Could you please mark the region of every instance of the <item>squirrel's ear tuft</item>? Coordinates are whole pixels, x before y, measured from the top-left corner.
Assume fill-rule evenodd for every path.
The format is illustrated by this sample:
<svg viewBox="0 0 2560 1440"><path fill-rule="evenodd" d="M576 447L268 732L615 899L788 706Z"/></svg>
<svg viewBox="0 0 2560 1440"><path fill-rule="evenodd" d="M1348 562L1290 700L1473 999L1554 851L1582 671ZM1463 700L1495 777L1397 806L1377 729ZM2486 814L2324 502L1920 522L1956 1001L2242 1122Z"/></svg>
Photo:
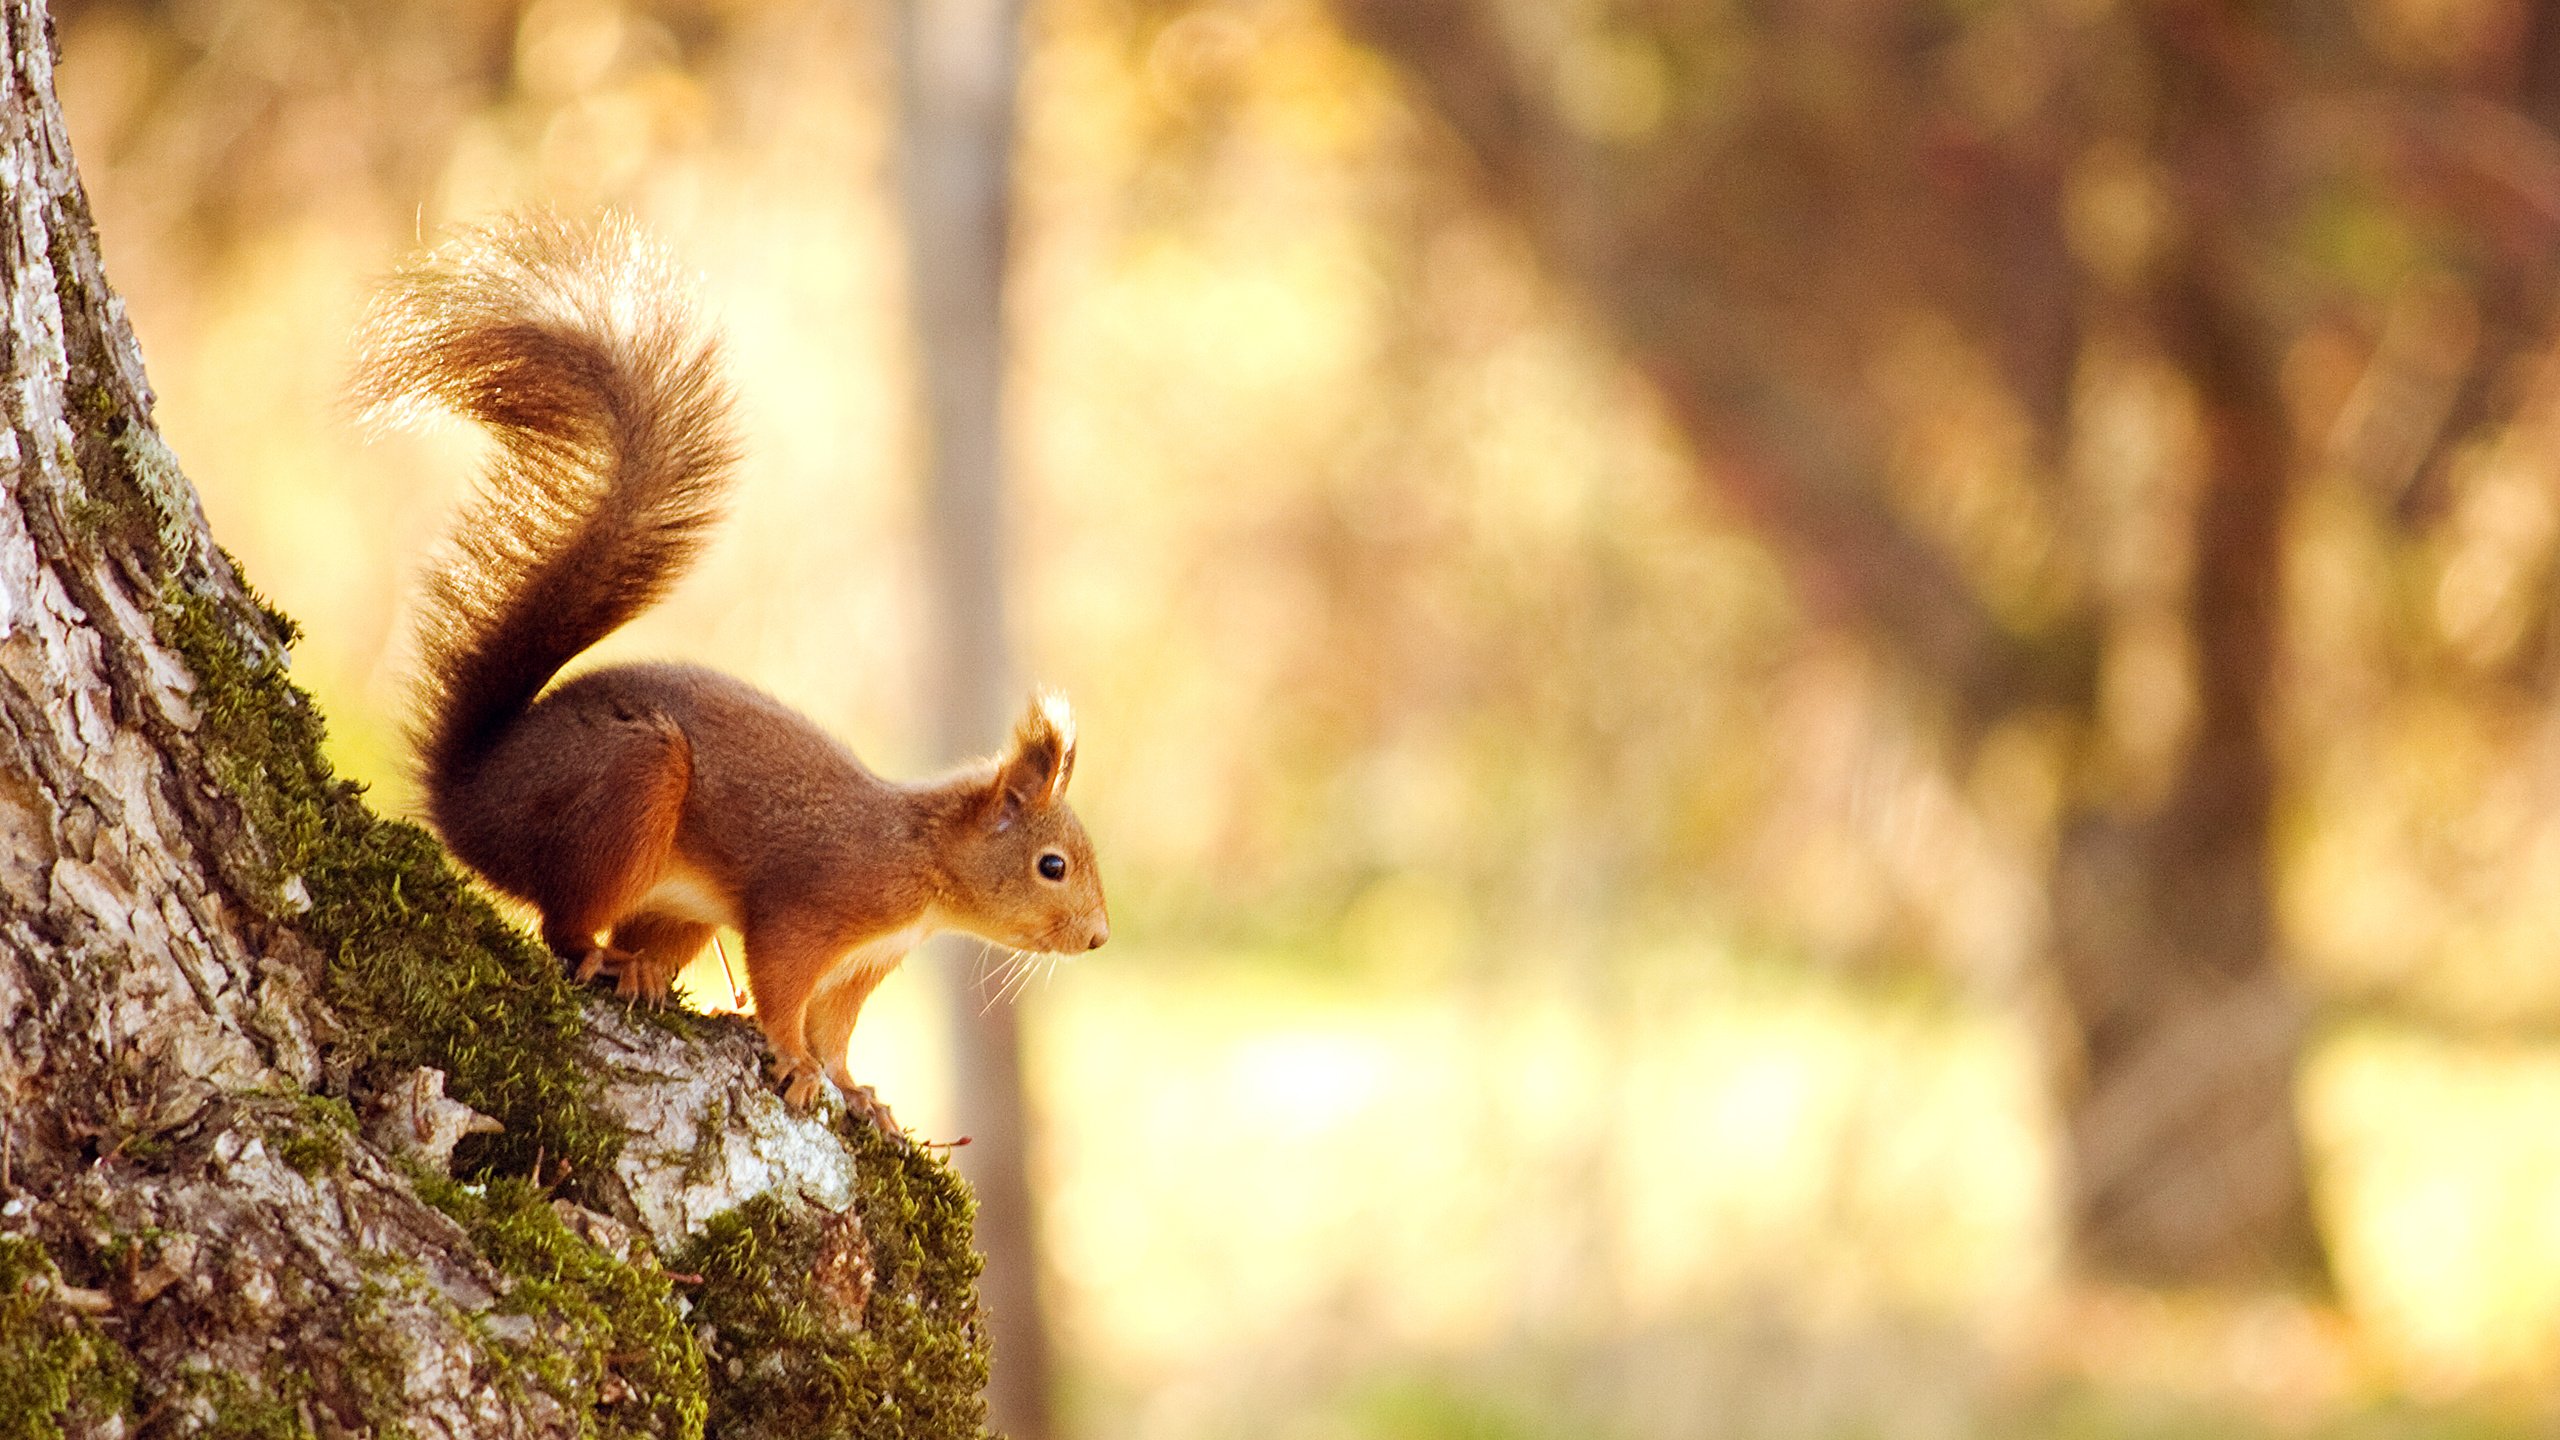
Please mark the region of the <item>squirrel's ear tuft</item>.
<svg viewBox="0 0 2560 1440"><path fill-rule="evenodd" d="M1076 752L1076 730L1071 710L1064 696L1045 691L1035 694L1023 718L1017 723L1010 747L999 769L997 789L1005 816L1050 808L1061 800L1073 771Z"/></svg>

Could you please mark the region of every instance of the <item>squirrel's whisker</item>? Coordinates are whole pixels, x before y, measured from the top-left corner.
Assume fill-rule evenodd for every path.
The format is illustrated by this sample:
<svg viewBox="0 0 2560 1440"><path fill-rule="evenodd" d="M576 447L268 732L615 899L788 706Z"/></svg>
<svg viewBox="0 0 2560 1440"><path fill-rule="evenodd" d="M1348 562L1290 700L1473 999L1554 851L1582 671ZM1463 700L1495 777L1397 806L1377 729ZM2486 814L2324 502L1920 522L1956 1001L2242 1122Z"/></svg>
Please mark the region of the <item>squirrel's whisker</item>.
<svg viewBox="0 0 2560 1440"><path fill-rule="evenodd" d="M983 999L991 994L991 985L1002 975L1009 971L1012 958L1010 950L983 942L977 949L973 962L976 985Z"/></svg>
<svg viewBox="0 0 2560 1440"><path fill-rule="evenodd" d="M1016 978L1006 995L1008 1000L1018 999L1027 989L1032 978L1040 969L1040 952L1031 952L1025 954Z"/></svg>
<svg viewBox="0 0 2560 1440"><path fill-rule="evenodd" d="M1018 998L1036 967L1036 960L1027 953L1021 956L1011 981L1002 993L1001 998L1008 1003Z"/></svg>
<svg viewBox="0 0 2560 1440"><path fill-rule="evenodd" d="M979 1012L982 1016L992 1011L995 1006L1010 999L1028 968L1030 963L1024 952L1009 949L1002 969L1000 982L994 994L987 999Z"/></svg>

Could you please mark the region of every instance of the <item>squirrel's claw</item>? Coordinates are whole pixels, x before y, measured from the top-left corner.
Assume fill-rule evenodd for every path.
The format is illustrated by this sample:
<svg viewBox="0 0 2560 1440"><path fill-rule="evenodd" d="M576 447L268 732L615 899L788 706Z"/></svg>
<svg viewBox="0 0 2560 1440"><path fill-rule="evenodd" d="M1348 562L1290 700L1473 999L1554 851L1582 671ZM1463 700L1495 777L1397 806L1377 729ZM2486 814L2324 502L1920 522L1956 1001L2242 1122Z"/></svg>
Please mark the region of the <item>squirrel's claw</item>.
<svg viewBox="0 0 2560 1440"><path fill-rule="evenodd" d="M783 1100L791 1111L804 1113L813 1107L818 1097L826 1087L823 1077L814 1073L801 1073L793 1076L785 1089Z"/></svg>
<svg viewBox="0 0 2560 1440"><path fill-rule="evenodd" d="M665 967L648 965L633 956L633 962L616 967L616 992L621 998L655 1007L664 1005L671 998L673 975Z"/></svg>
<svg viewBox="0 0 2560 1440"><path fill-rule="evenodd" d="M827 1088L827 1082L821 1069L814 1061L805 1057L793 1059L776 1057L769 1067L774 1078L786 1082L783 1097L787 1107L797 1113L804 1113L810 1109L821 1092Z"/></svg>
<svg viewBox="0 0 2560 1440"><path fill-rule="evenodd" d="M671 998L675 971L673 967L650 963L648 956L640 952L600 946L585 952L574 975L578 983L586 984L603 975L612 976L616 995L628 1001L661 1006Z"/></svg>
<svg viewBox="0 0 2560 1440"><path fill-rule="evenodd" d="M783 1095L786 1107L803 1114L814 1106L822 1095L832 1092L840 1096L848 1114L863 1119L883 1133L895 1137L906 1134L892 1111L870 1086L851 1083L847 1078L831 1076L811 1061L776 1059L769 1066L775 1078L786 1082Z"/></svg>
<svg viewBox="0 0 2560 1440"><path fill-rule="evenodd" d="M839 1085L849 1114L863 1118L885 1134L895 1137L906 1133L888 1105L880 1099L872 1087L865 1085Z"/></svg>
<svg viewBox="0 0 2560 1440"><path fill-rule="evenodd" d="M608 946L597 946L585 952L574 978L578 984L591 983L599 974L610 973L616 976L618 986L627 984L634 968L633 964L639 957L632 952L614 949Z"/></svg>

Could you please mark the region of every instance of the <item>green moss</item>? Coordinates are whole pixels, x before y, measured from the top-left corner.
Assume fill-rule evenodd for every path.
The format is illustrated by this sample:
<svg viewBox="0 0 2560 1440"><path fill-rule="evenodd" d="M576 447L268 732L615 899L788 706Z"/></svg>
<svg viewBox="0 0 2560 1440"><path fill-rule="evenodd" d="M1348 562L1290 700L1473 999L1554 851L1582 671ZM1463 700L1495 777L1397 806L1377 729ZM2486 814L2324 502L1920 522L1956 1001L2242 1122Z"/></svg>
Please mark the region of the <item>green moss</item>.
<svg viewBox="0 0 2560 1440"><path fill-rule="evenodd" d="M980 1262L969 1241L974 1202L958 1176L932 1154L856 1121L843 1127L858 1156L857 1201L850 1216L833 1216L768 1194L717 1218L676 1258L676 1268L701 1274L695 1314L712 1332L711 1432L725 1440L906 1440L957 1440L986 1434L982 1392L989 1362L973 1293Z"/></svg>
<svg viewBox="0 0 2560 1440"><path fill-rule="evenodd" d="M695 1187L708 1183L714 1176L725 1151L728 1116L726 1100L715 1095L697 1122L695 1143L687 1158L681 1179L686 1187Z"/></svg>
<svg viewBox="0 0 2560 1440"><path fill-rule="evenodd" d="M335 1393L340 1405L352 1408L362 1431L377 1440L403 1440L411 1434L405 1422L405 1381L413 1359L411 1339L390 1313L388 1302L397 1294L449 1307L413 1258L379 1256L362 1286L351 1299L341 1323L344 1337L336 1351L338 1366Z"/></svg>
<svg viewBox="0 0 2560 1440"><path fill-rule="evenodd" d="M204 1440L315 1440L316 1433L304 1405L311 1389L308 1379L296 1373L269 1383L264 1377L254 1381L228 1370L210 1370L189 1375L188 1390L210 1403L213 1419L204 1429L194 1432Z"/></svg>
<svg viewBox="0 0 2560 1440"><path fill-rule="evenodd" d="M26 1237L0 1237L0 1440L60 1440L67 1434L86 1434L131 1411L136 1368L119 1343L91 1321L52 1304L47 1296L59 1278L43 1245Z"/></svg>
<svg viewBox="0 0 2560 1440"><path fill-rule="evenodd" d="M279 1097L278 1113L269 1126L270 1146L286 1163L307 1178L344 1171L349 1147L357 1132L357 1119L352 1108L335 1097L298 1091Z"/></svg>
<svg viewBox="0 0 2560 1440"><path fill-rule="evenodd" d="M161 1227L147 1225L110 1235L95 1252L98 1265L109 1274L130 1273L141 1266L156 1261L171 1233Z"/></svg>
<svg viewBox="0 0 2560 1440"><path fill-rule="evenodd" d="M415 825L381 820L361 802L359 788L336 778L321 753L322 721L310 699L287 679L281 657L290 633L269 615L262 645L245 643L210 603L174 585L162 598L161 630L199 676L200 732L210 766L259 844L255 854L228 857L232 887L298 929L327 956L322 991L346 1023L341 1060L384 1077L421 1065L444 1070L449 1094L504 1123L504 1133L467 1142L461 1168L529 1173L538 1158L569 1162L572 1175L609 1172L623 1136L593 1113L600 1077L580 1060L581 998L554 957L508 924L457 875L434 838Z"/></svg>
<svg viewBox="0 0 2560 1440"><path fill-rule="evenodd" d="M479 1187L422 1175L419 1194L462 1225L477 1247L511 1282L496 1312L532 1318L540 1328L540 1341L520 1346L484 1329L491 1351L507 1362L500 1384L519 1389L528 1384L561 1400L584 1419L581 1433L605 1440L643 1436L699 1437L703 1432L707 1392L703 1357L693 1335L679 1317L672 1281L636 1237L631 1260L621 1260L569 1230L542 1191L524 1180L500 1178Z"/></svg>

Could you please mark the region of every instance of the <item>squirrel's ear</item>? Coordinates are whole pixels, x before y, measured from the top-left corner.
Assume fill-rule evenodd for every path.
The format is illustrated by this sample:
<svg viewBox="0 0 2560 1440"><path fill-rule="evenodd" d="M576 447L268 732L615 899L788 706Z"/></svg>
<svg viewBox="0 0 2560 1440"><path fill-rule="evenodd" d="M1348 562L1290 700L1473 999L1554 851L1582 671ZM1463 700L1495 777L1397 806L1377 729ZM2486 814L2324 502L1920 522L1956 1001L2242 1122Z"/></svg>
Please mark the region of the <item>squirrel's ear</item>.
<svg viewBox="0 0 2560 1440"><path fill-rule="evenodd" d="M1037 693L1016 727L1010 748L998 770L996 793L999 801L999 825L1020 813L1046 809L1061 801L1075 765L1076 735L1072 713L1065 697L1049 692Z"/></svg>

